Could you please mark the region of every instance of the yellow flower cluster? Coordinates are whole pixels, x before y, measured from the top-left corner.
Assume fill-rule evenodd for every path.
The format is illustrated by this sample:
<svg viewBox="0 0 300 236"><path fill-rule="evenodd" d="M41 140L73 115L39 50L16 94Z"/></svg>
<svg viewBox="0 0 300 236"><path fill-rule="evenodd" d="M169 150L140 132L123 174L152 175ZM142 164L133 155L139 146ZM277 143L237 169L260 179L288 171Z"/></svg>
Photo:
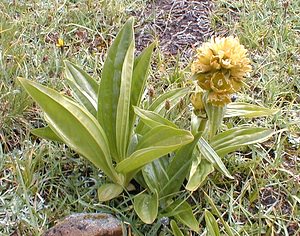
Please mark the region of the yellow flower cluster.
<svg viewBox="0 0 300 236"><path fill-rule="evenodd" d="M203 89L209 91L208 97L208 101L217 106L223 106L231 101L230 96L234 93L240 90L242 86L242 82L247 73L251 71L250 61L246 54L247 50L240 44L238 39L231 36L224 38L212 38L210 42L204 43L201 47L197 49L197 58L192 64L191 70L199 85Z"/></svg>

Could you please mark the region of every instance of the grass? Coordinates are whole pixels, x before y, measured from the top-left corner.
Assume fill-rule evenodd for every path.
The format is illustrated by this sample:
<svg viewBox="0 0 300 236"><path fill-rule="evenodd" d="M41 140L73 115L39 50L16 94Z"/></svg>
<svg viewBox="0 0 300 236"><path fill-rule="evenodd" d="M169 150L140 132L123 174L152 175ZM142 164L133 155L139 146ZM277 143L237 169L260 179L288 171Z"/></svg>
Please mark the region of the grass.
<svg viewBox="0 0 300 236"><path fill-rule="evenodd" d="M169 235L170 231L160 219L152 225L144 225L133 212L130 196L126 195L105 205L97 201L96 190L106 179L86 161L79 157L65 146L37 139L29 133L30 128L42 126L43 122L39 115L39 110L15 81L17 76L33 79L66 92L63 82L62 67L62 59L67 58L80 64L97 79L101 71L105 52L114 36L127 17L146 5L143 0L86 1L67 1L60 3L49 1L11 2L3 0L0 4L0 135L1 142L0 151L0 235L39 235L61 218L73 212L110 212L131 225L131 232L136 235ZM280 132L270 141L250 147L230 155L224 162L234 177L235 181L228 181L217 173L211 176L201 190L192 196L191 201L196 205L195 211L204 231L203 208L211 209L211 205L205 199L202 190L208 194L236 235L300 235L299 189L300 177L299 139L300 133L300 84L299 80L300 66L299 50L300 40L300 3L291 0L289 4L275 0L259 1L242 0L233 1L217 1L211 21L215 31L219 34L232 34L237 35L250 52L254 69L244 93L238 95L238 100L250 102L282 110L280 114L270 118L248 120L244 119L227 119L227 126L249 123L286 131ZM188 83L188 69L175 58L169 58L161 54L158 49L153 59L160 70L152 70L150 84L158 95L162 86L176 86L183 83ZM65 43L64 50L56 47L56 38L63 38ZM187 197L186 192L180 197Z"/></svg>

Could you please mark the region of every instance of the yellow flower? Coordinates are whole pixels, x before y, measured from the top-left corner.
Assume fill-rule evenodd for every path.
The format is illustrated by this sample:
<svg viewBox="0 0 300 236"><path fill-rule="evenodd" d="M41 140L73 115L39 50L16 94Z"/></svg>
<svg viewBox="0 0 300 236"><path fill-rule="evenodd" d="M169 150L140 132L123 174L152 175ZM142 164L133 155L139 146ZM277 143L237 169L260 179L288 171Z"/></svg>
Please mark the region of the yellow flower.
<svg viewBox="0 0 300 236"><path fill-rule="evenodd" d="M223 105L227 104L231 102L231 96L229 95L232 95L227 93L221 94L214 92L210 92L208 95L208 101L212 103L213 105L218 106L225 106Z"/></svg>
<svg viewBox="0 0 300 236"><path fill-rule="evenodd" d="M190 100L192 104L196 111L197 110L203 110L204 108L203 99L202 101L203 97L202 99L203 93L201 92L193 92L190 97Z"/></svg>
<svg viewBox="0 0 300 236"><path fill-rule="evenodd" d="M61 48L64 47L64 40L60 38L59 39L58 37L56 46Z"/></svg>
<svg viewBox="0 0 300 236"><path fill-rule="evenodd" d="M223 106L230 102L230 95L240 90L242 86L242 82L247 73L251 71L250 59L247 56L247 50L240 44L238 39L231 36L224 38L212 38L210 42L204 43L201 47L197 49L197 58L192 64L191 69L194 76L198 81L199 86L203 89L209 91L208 101L214 105Z"/></svg>

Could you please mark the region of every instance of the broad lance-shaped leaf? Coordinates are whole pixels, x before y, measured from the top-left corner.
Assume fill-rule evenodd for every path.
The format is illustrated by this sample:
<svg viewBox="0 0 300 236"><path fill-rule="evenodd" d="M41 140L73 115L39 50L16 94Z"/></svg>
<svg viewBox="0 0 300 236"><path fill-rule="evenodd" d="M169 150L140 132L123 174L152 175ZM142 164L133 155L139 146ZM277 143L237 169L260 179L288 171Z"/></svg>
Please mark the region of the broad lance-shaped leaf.
<svg viewBox="0 0 300 236"><path fill-rule="evenodd" d="M171 108L168 110L171 110L182 98L188 94L189 90L189 88L181 88L177 89L171 90L165 93L164 93L154 100L154 101L149 107L147 110L155 111L155 112L160 114L164 114L165 110L165 103L167 100L171 104Z"/></svg>
<svg viewBox="0 0 300 236"><path fill-rule="evenodd" d="M138 107L134 107L134 111L148 127L153 128L157 126L164 125L170 126L171 127L178 128L174 123L163 117L157 113L152 111L145 110Z"/></svg>
<svg viewBox="0 0 300 236"><path fill-rule="evenodd" d="M49 126L48 126L41 128L37 128L30 131L33 134L41 138L42 138L54 141L62 142L61 138L58 136L57 136L55 132L53 132Z"/></svg>
<svg viewBox="0 0 300 236"><path fill-rule="evenodd" d="M155 100L147 109L147 110L156 112L157 113L162 115L163 114L166 112L165 105L166 101L168 101L171 105L171 109L170 107L169 111L173 109L172 108L176 106L181 99L188 94L189 88L181 88L177 89L171 90L165 93L164 93L157 98ZM145 125L141 122L139 122L136 128L137 131L140 132L143 130L144 126Z"/></svg>
<svg viewBox="0 0 300 236"><path fill-rule="evenodd" d="M221 106L215 106L208 102L206 102L205 105L205 109L208 117L209 129L209 133L208 140L210 140L217 132L222 123L223 118L225 113L225 108Z"/></svg>
<svg viewBox="0 0 300 236"><path fill-rule="evenodd" d="M225 166L223 162L216 152L212 147L204 138L200 138L198 144L198 149L199 151L203 156L205 158L214 165L215 168L217 169L227 177L231 179L235 178L230 174L230 173Z"/></svg>
<svg viewBox="0 0 300 236"><path fill-rule="evenodd" d="M132 41L125 56L122 71L119 97L117 109L116 120L116 140L118 156L118 161L123 160L126 156L128 143L129 143L129 133L131 129L129 121L130 109L131 84L132 79L132 75L134 55L134 41Z"/></svg>
<svg viewBox="0 0 300 236"><path fill-rule="evenodd" d="M201 137L198 142L197 148L196 152L198 156L193 161L190 171L187 186L186 184L186 189L190 191L194 191L199 188L209 174L213 172L215 167L217 169L227 177L231 179L233 179L233 178L218 155L213 149L206 141L203 137Z"/></svg>
<svg viewBox="0 0 300 236"><path fill-rule="evenodd" d="M117 161L121 161L120 160L117 153L116 138L116 128L117 110L120 92L121 78L124 61L129 47L134 38L133 29L133 25L134 21L131 17L125 24L121 30L116 37L113 43L109 49L103 68L102 73L98 94L98 120L101 125L104 129L108 139L112 155Z"/></svg>
<svg viewBox="0 0 300 236"><path fill-rule="evenodd" d="M184 236L184 235L179 228L175 220L171 220L170 224L171 226L172 232L174 236Z"/></svg>
<svg viewBox="0 0 300 236"><path fill-rule="evenodd" d="M236 117L236 116L249 118L265 116L273 115L279 112L279 110L277 109L271 109L260 106L250 104L246 103L239 102L235 102L227 105L226 110L225 117Z"/></svg>
<svg viewBox="0 0 300 236"><path fill-rule="evenodd" d="M194 191L198 189L205 180L209 174L213 172L214 170L213 164L212 164L205 159L201 158L198 159L193 161L188 182L185 188L190 191Z"/></svg>
<svg viewBox="0 0 300 236"><path fill-rule="evenodd" d="M147 186L152 192L157 191L159 192L165 185L169 180L169 177L166 170L169 163L169 158L168 156L164 156L151 162L144 166L142 170L143 179L144 179L147 184Z"/></svg>
<svg viewBox="0 0 300 236"><path fill-rule="evenodd" d="M96 104L97 102L92 100L88 95L84 94L84 93L73 81L69 80L68 83L68 84L72 90L72 95L78 103L82 105L83 105L95 118L97 114L96 107L97 109Z"/></svg>
<svg viewBox="0 0 300 236"><path fill-rule="evenodd" d="M97 106L97 100L98 88L99 86L97 82L83 70L81 68L74 64L70 62L65 60L64 62L65 64L65 75L67 79L67 81L69 85L73 91L77 101L84 105L90 112L94 114L96 112Z"/></svg>
<svg viewBox="0 0 300 236"><path fill-rule="evenodd" d="M19 82L39 105L45 113L47 117L47 121L51 129L69 146L77 152L92 162L95 166L99 168L110 178L115 182L119 182L120 180L112 165L107 139L102 128L94 117L83 108L76 103L52 89L46 87L35 82L27 80L23 78L19 78Z"/></svg>
<svg viewBox="0 0 300 236"><path fill-rule="evenodd" d="M65 73L68 79L72 81L78 85L78 87L85 91L94 101L97 101L97 97L98 89L99 85L98 84L91 76L78 66L75 64L66 60L64 61L65 67Z"/></svg>
<svg viewBox="0 0 300 236"><path fill-rule="evenodd" d="M193 135L188 131L174 128L168 126L162 125L154 128L144 135L141 139L137 147L137 150L133 153L126 159L119 163L118 163L116 167L117 171L124 173L128 173L134 171L136 171L148 163L175 150L188 143L193 141Z"/></svg>
<svg viewBox="0 0 300 236"><path fill-rule="evenodd" d="M3 158L3 154L5 154L3 152L2 145L0 145L0 158Z"/></svg>
<svg viewBox="0 0 300 236"><path fill-rule="evenodd" d="M155 220L157 216L158 212L158 196L156 192L155 192L151 194L151 195L143 193L138 195L135 198L134 196L134 201L133 206L134 204L134 209L137 214L142 221L147 224L152 224Z"/></svg>
<svg viewBox="0 0 300 236"><path fill-rule="evenodd" d="M145 87L146 82L150 66L150 62L155 43L153 43L150 45L145 49L143 51L135 60L134 62L134 66L132 78L131 94L130 105L130 114L129 118L131 130L132 129L134 128L135 117L136 117L133 107L135 106L139 107Z"/></svg>
<svg viewBox="0 0 300 236"><path fill-rule="evenodd" d="M99 188L98 189L98 198L100 202L108 201L114 198L119 196L123 191L123 187L120 185L112 183L107 183L109 184L104 184Z"/></svg>
<svg viewBox="0 0 300 236"><path fill-rule="evenodd" d="M191 207L186 201L183 201L179 199L174 202L169 206L167 207L165 212L163 215L168 217L173 216L179 221L187 226L192 230L196 232L199 232L199 223L196 219Z"/></svg>
<svg viewBox="0 0 300 236"><path fill-rule="evenodd" d="M201 136L201 132L194 137L194 141L181 147L176 153L172 160L168 166L167 171L167 175L169 179L167 183L164 183L163 188L160 190L159 195L161 197L174 193L180 190L180 188L182 184L188 173L193 157L193 151L198 141Z"/></svg>
<svg viewBox="0 0 300 236"><path fill-rule="evenodd" d="M243 146L257 143L262 142L268 139L276 133L272 130L264 128L260 128L256 127L257 128L247 127L236 127L238 128L233 128L223 132L217 135L212 139L210 144L213 148L218 154L218 155L222 157L229 153L237 150Z"/></svg>
<svg viewBox="0 0 300 236"><path fill-rule="evenodd" d="M216 220L212 214L207 210L206 209L204 214L205 216L206 228L208 232L208 235L213 236L220 236L220 232L217 221Z"/></svg>
<svg viewBox="0 0 300 236"><path fill-rule="evenodd" d="M220 220L225 229L226 232L228 236L233 236L235 235L231 229L228 224L223 218L221 214L211 198L204 192L204 194L208 203L211 205L212 210L214 213Z"/></svg>

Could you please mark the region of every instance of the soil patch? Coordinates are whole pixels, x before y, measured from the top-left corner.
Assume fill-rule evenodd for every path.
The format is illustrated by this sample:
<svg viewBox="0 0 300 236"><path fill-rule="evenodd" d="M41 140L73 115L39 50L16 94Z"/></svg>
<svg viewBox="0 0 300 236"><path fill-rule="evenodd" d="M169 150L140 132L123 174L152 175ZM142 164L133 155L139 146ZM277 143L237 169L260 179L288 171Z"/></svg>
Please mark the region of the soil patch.
<svg viewBox="0 0 300 236"><path fill-rule="evenodd" d="M175 54L184 52L185 56L191 56L193 52L193 49L208 39L214 34L210 24L210 14L213 7L212 1L190 0L157 0L148 4L145 10L138 13L136 17L137 17L140 24L137 36L137 48L139 51L157 38L159 39L159 44L162 51L166 54L175 55Z"/></svg>

